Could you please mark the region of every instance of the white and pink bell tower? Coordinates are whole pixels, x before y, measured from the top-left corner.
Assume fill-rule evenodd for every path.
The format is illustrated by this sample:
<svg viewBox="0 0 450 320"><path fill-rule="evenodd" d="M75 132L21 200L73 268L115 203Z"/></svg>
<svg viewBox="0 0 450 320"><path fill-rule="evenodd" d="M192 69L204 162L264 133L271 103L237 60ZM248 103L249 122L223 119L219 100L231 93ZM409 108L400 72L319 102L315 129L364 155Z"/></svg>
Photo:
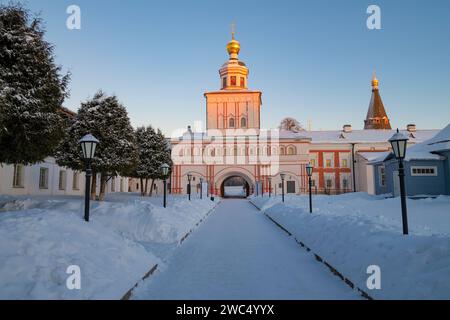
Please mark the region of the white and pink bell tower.
<svg viewBox="0 0 450 320"><path fill-rule="evenodd" d="M219 70L221 85L221 90L205 93L207 109L207 130L232 130L241 129L243 130L252 129L260 130L260 114L262 102L262 93L259 91L253 91L248 89L248 80L249 70L244 62L239 60L240 44L235 38L235 34L233 30L232 35L232 39L227 45L227 50L229 55L229 59Z"/></svg>

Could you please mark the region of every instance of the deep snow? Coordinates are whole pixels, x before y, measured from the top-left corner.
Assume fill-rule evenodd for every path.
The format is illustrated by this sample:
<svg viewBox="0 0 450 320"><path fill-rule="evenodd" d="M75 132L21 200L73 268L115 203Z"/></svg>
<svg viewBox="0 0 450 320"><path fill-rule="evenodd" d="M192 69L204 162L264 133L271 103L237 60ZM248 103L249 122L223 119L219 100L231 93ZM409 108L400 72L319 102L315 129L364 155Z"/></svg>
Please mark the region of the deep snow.
<svg viewBox="0 0 450 320"><path fill-rule="evenodd" d="M344 275L375 298L382 299L450 299L450 197L442 196L435 199L408 200L410 236L402 235L400 202L398 198L386 199L380 196L371 196L361 193L336 196L317 195L313 197L314 214L309 213L308 196L287 196L285 205L281 203L280 197L253 197L251 201L319 255L330 263ZM378 265L381 269L381 290L368 290L366 283L368 276L366 272L369 265Z"/></svg>
<svg viewBox="0 0 450 320"><path fill-rule="evenodd" d="M126 194L111 194L104 203L92 202L91 221L87 224L83 219L83 200L79 197L20 197L0 196L0 286L0 299L119 299L155 264L163 264L170 252L177 246L180 239L196 225L215 204L209 200L194 199L190 202L184 197L170 197L167 209L162 208L162 198L142 198L136 195ZM67 290L66 285L66 268L71 265L78 265L81 269L81 290Z"/></svg>
<svg viewBox="0 0 450 320"><path fill-rule="evenodd" d="M301 249L296 242L279 229L246 200L223 200L204 224L176 250L166 268L158 269L156 273L140 284L132 298L139 299L252 299L357 299L361 297L335 276L323 265L315 261L314 256Z"/></svg>

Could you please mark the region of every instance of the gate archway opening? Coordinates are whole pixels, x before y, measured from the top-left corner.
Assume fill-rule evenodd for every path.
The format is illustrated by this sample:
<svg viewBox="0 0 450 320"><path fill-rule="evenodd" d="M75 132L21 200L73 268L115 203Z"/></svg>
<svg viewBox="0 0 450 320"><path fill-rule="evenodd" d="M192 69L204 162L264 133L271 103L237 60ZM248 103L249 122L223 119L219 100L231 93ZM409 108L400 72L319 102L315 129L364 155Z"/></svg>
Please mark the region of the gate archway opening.
<svg viewBox="0 0 450 320"><path fill-rule="evenodd" d="M230 176L224 180L221 186L221 193L224 198L246 198L250 196L250 186L248 182L243 177L235 175L237 176Z"/></svg>

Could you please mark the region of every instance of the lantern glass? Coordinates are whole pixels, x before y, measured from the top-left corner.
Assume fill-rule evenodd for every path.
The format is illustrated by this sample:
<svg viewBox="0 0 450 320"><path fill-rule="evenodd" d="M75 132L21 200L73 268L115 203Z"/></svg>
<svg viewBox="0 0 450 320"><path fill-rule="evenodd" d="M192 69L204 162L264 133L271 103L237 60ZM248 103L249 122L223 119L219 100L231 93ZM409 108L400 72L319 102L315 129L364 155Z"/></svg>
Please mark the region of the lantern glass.
<svg viewBox="0 0 450 320"><path fill-rule="evenodd" d="M407 141L405 140L400 140L398 143L399 153L399 157L403 159L405 158L406 152Z"/></svg>
<svg viewBox="0 0 450 320"><path fill-rule="evenodd" d="M86 159L88 158L87 154L86 145L88 143L80 143L82 150L83 154L83 158Z"/></svg>
<svg viewBox="0 0 450 320"><path fill-rule="evenodd" d="M281 179L284 180L285 178L285 174L280 174Z"/></svg>
<svg viewBox="0 0 450 320"><path fill-rule="evenodd" d="M168 167L170 166L166 164L162 164L160 168L163 175L163 176L167 176L169 172L170 167Z"/></svg>
<svg viewBox="0 0 450 320"><path fill-rule="evenodd" d="M313 166L310 164L309 163L306 167L306 171L308 176L311 177L313 172Z"/></svg>
<svg viewBox="0 0 450 320"><path fill-rule="evenodd" d="M404 159L406 155L406 151L408 138L402 134L397 129L397 133L388 141L391 143L392 149L394 154L397 159Z"/></svg>
<svg viewBox="0 0 450 320"><path fill-rule="evenodd" d="M97 143L93 142L91 142L91 150L90 159L94 158L95 152L96 151Z"/></svg>
<svg viewBox="0 0 450 320"><path fill-rule="evenodd" d="M85 136L79 141L82 150L84 159L90 160L94 158L96 147L99 142L95 137L89 134Z"/></svg>

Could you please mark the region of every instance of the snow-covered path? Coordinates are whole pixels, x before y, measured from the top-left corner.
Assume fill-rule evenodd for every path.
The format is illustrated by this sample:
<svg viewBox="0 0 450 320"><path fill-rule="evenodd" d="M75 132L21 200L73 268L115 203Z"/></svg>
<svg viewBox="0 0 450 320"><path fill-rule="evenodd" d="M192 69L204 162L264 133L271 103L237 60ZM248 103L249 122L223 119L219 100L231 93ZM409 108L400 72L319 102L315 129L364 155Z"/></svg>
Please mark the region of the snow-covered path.
<svg viewBox="0 0 450 320"><path fill-rule="evenodd" d="M157 272L137 288L133 297L135 299L222 299L226 300L233 299L245 300L252 299L359 299L358 295L332 274L309 253L300 248L295 242L278 228L246 200L224 200L210 217L186 241L174 254L168 263L168 267Z"/></svg>

